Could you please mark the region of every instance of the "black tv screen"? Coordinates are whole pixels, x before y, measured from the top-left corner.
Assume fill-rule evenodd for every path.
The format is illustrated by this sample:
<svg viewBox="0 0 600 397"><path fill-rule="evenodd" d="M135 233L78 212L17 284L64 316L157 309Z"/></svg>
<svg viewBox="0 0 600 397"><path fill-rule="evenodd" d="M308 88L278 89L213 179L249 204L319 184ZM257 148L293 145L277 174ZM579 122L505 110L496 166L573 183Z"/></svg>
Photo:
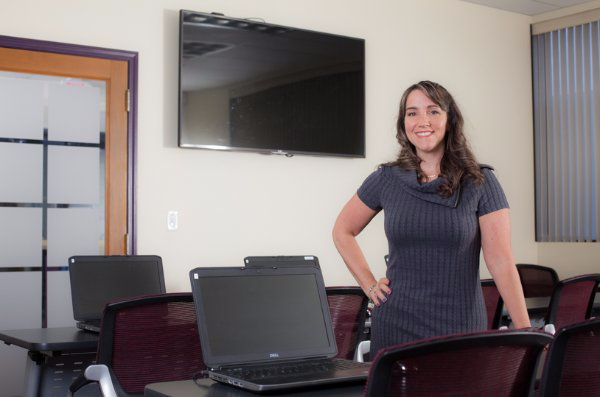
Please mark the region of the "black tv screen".
<svg viewBox="0 0 600 397"><path fill-rule="evenodd" d="M362 39L271 24L251 19L238 19L216 14L180 10L179 84L179 116L178 141L180 147L226 150L235 150L288 155L304 154L357 157L365 157L364 39Z"/></svg>

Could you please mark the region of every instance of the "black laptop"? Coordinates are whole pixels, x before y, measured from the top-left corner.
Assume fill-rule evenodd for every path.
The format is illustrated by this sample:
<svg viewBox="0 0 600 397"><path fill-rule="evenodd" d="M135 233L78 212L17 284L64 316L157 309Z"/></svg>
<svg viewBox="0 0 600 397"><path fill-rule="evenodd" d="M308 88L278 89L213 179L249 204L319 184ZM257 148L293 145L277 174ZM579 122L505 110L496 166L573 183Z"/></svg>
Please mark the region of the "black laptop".
<svg viewBox="0 0 600 397"><path fill-rule="evenodd" d="M152 255L136 255L126 256L122 255L92 256L74 256L69 259L69 271L73 312L77 327L87 331L100 332L100 324L104 308L107 302L142 295L165 293L165 287L162 260L160 256Z"/></svg>
<svg viewBox="0 0 600 397"><path fill-rule="evenodd" d="M337 351L335 335L332 326L323 279L320 269L309 266L292 267L229 267L195 268L190 273L192 291L196 308L200 339L205 363L209 367L208 376L214 380L256 392L264 392L347 382L365 382L370 364L335 358Z"/></svg>
<svg viewBox="0 0 600 397"><path fill-rule="evenodd" d="M278 255L274 256L248 256L244 258L244 266L259 266L266 267L273 266L277 267L288 266L311 266L320 268L319 262L317 257L312 255Z"/></svg>

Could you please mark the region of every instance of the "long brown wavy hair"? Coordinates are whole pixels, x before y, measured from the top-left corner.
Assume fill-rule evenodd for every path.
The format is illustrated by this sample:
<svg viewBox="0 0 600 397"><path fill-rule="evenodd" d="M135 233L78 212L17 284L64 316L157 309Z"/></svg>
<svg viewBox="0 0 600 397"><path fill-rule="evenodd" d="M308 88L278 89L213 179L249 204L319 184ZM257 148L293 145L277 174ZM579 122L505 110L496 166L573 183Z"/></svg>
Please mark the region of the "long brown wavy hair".
<svg viewBox="0 0 600 397"><path fill-rule="evenodd" d="M422 81L410 86L404 93L400 102L397 123L397 131L396 138L401 147L400 152L396 160L386 165L396 165L406 169L413 169L417 171L419 179L425 176L420 166L422 159L418 157L415 146L409 141L405 128L406 103L409 94L415 90L420 90L447 113L447 119L444 154L440 166L440 176L444 178L444 182L440 186L438 190L439 194L448 198L457 188L463 178L468 178L478 184L482 182L484 178L483 174L475 157L469 146L463 131L464 119L453 97L444 87L437 83L429 81Z"/></svg>

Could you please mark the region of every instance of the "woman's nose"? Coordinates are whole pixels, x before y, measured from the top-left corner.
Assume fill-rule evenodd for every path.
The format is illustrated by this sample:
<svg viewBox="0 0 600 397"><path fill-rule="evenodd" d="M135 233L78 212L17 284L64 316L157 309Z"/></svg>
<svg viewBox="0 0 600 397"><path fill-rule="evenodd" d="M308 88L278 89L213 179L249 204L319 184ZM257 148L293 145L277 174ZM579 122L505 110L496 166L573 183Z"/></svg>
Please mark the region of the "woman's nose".
<svg viewBox="0 0 600 397"><path fill-rule="evenodd" d="M430 125L430 121L428 116L429 115L425 114L421 116L420 115L419 121L419 125L425 126L429 126Z"/></svg>

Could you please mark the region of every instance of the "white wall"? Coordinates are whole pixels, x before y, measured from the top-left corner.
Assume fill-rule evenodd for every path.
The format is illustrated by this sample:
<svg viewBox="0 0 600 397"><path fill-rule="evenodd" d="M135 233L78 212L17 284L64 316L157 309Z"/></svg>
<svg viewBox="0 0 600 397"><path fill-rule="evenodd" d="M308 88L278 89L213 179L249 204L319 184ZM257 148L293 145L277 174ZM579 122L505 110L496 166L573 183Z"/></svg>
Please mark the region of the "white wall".
<svg viewBox="0 0 600 397"><path fill-rule="evenodd" d="M138 252L159 254L164 258L168 290L188 290L187 271L196 266L221 265L241 265L245 255L314 254L320 258L327 284L354 284L331 242L330 231L337 212L362 181L380 162L393 159L397 151L394 127L399 96L408 85L421 79L437 80L454 94L465 114L469 136L481 161L495 166L513 207L515 252L519 261L537 261L537 253L533 238L533 190L529 34L529 17L459 1L427 0L417 2L382 0L366 9L362 1L332 0L328 1L306 0L296 4L274 0L178 1L109 0L95 3L60 0L52 3L25 0L13 3L0 17L2 34L22 37L128 50L139 52L139 86L137 211ZM352 159L298 156L291 158L267 156L249 153L218 152L178 148L176 143L178 10L182 8L200 11L216 11L236 17L260 17L270 22L359 37L366 39L367 71L367 158ZM384 272L383 256L387 250L381 219L376 219L361 237L367 255L380 275ZM166 216L168 210L179 211L180 225L178 231L167 231Z"/></svg>
<svg viewBox="0 0 600 397"><path fill-rule="evenodd" d="M340 208L377 164L394 158L397 152L394 127L399 96L408 85L425 78L440 82L454 94L466 117L467 132L480 161L494 166L512 205L515 256L519 262L537 262L539 249L534 240L533 150L529 33L529 17L453 0L376 0L367 4L358 0L303 0L298 2L271 0L105 0L96 2L65 0L44 1L14 0L0 3L0 34L4 35L134 51L139 52L139 86L137 211L138 253L163 256L168 291L189 290L188 271L195 266L241 265L244 255L311 254L319 256L327 285L355 284L333 247L329 232ZM268 22L366 38L367 158L352 159L300 156L290 158L254 154L183 149L176 147L178 9L223 13L235 17L260 17ZM384 272L383 256L387 251L381 216L359 238L378 275ZM179 211L179 230L167 231L166 218L168 210Z"/></svg>

